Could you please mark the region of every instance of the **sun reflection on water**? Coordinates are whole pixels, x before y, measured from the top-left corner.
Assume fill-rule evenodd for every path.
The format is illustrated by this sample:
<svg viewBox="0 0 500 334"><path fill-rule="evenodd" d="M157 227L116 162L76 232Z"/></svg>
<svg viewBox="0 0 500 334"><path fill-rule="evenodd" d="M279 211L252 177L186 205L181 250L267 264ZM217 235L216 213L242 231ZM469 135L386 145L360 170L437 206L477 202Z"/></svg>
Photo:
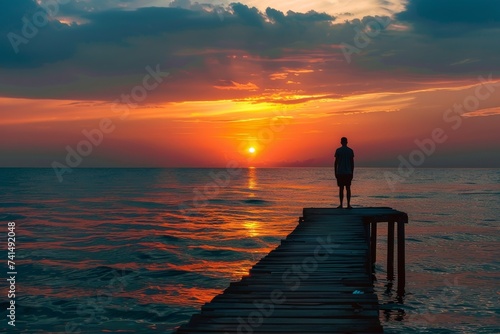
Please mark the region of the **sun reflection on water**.
<svg viewBox="0 0 500 334"><path fill-rule="evenodd" d="M260 223L253 221L245 221L243 224L243 226L247 229L249 238L250 237L256 237L260 235L259 232Z"/></svg>
<svg viewBox="0 0 500 334"><path fill-rule="evenodd" d="M256 168L254 167L249 167L248 170L248 188L249 190L253 190L257 188L257 175ZM250 195L254 196L256 195L252 194Z"/></svg>

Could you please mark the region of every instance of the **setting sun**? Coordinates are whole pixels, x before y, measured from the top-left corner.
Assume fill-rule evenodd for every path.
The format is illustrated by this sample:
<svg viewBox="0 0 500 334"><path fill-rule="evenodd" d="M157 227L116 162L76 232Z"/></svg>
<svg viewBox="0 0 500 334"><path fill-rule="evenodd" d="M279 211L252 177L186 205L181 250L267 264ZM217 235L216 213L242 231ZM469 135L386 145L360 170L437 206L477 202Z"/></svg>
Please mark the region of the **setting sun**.
<svg viewBox="0 0 500 334"><path fill-rule="evenodd" d="M256 149L253 147L251 147L248 149L249 153L253 153L252 154L256 152Z"/></svg>

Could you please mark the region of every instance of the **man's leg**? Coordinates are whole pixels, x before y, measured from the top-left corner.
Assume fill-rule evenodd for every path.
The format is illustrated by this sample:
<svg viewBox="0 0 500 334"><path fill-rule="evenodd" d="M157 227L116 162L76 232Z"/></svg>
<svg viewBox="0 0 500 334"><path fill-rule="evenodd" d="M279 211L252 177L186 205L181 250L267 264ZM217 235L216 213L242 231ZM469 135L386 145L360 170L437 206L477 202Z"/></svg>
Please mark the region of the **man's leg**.
<svg viewBox="0 0 500 334"><path fill-rule="evenodd" d="M347 207L350 208L351 208L350 202L351 198L351 188L349 184L348 186L346 186L347 203Z"/></svg>
<svg viewBox="0 0 500 334"><path fill-rule="evenodd" d="M344 194L343 190L344 186L342 185L343 186L339 186L339 194L340 204L339 208L342 208L343 204Z"/></svg>

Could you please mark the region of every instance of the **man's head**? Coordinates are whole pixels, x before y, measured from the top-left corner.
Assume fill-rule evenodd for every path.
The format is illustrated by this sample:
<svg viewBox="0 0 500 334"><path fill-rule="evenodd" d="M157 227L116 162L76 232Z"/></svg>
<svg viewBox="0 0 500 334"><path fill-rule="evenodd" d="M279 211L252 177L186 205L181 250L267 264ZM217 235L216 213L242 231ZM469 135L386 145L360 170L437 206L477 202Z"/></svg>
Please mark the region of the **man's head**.
<svg viewBox="0 0 500 334"><path fill-rule="evenodd" d="M348 141L346 137L342 137L341 140L341 144L343 145L347 145Z"/></svg>

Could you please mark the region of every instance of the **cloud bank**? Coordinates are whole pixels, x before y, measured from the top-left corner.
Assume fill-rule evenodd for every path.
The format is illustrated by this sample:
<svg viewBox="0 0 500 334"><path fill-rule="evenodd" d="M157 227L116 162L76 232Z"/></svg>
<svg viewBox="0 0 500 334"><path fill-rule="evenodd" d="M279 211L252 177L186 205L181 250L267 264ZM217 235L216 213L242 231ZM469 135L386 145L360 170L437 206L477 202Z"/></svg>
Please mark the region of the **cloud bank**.
<svg viewBox="0 0 500 334"><path fill-rule="evenodd" d="M409 1L405 10L392 17L367 17L339 23L334 16L323 12L283 12L269 7L264 12L240 2L224 6L177 0L168 7L137 7L137 1L48 1L19 0L0 2L0 95L6 97L46 98L84 100L112 100L142 78L146 66L158 66L172 74L167 85L150 100L156 102L215 99L237 99L267 95L279 90L288 94L307 95L367 93L380 89L381 81L388 91L418 87L419 82L439 81L444 77L464 78L486 73L499 74L498 56L500 47L495 41L500 31L500 1L445 1L417 0Z"/></svg>

